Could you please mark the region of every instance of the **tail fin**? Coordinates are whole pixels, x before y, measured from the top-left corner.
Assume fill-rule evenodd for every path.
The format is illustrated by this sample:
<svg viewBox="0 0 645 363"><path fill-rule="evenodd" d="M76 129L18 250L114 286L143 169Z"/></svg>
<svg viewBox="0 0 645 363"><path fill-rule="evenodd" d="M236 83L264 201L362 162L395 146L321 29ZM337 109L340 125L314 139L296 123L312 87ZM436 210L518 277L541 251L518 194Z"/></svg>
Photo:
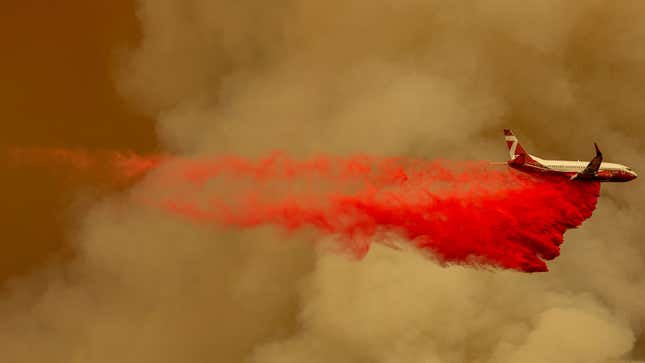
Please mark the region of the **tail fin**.
<svg viewBox="0 0 645 363"><path fill-rule="evenodd" d="M504 129L505 140L509 150L509 154L510 160L517 160L523 162L528 158L528 154L521 145L518 140L509 129Z"/></svg>

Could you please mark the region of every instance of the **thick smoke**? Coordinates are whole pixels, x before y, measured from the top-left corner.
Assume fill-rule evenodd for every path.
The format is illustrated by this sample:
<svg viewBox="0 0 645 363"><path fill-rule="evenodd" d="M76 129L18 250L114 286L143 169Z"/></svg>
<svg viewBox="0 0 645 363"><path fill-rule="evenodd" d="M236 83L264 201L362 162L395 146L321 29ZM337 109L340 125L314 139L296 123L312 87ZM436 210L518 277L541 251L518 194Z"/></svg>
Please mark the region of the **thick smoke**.
<svg viewBox="0 0 645 363"><path fill-rule="evenodd" d="M133 203L129 193L103 202L89 210L77 226L78 258L74 263L19 282L1 300L0 350L5 361L124 362L250 361L255 362L413 362L626 362L644 358L641 328L645 311L643 191L639 180L627 184L605 185L595 215L581 229L567 233L561 256L550 265L552 272L538 275L437 266L413 250L396 251L376 245L361 262L307 247L301 240L318 238L305 232L285 236L265 227L238 233L215 231ZM158 117L159 132L169 151L192 156L216 153L236 153L253 156L278 148L303 158L323 152L336 154L363 153L426 158L501 159L506 155L499 129L512 127L529 151L547 158L591 158L591 141L598 141L607 158L645 171L645 146L638 136L645 113L642 85L645 81L644 23L645 5L637 1L424 1L351 1L299 2L142 0L139 13L144 31L142 46L122 62L122 91L145 112ZM155 183L145 178L131 193L151 192Z"/></svg>

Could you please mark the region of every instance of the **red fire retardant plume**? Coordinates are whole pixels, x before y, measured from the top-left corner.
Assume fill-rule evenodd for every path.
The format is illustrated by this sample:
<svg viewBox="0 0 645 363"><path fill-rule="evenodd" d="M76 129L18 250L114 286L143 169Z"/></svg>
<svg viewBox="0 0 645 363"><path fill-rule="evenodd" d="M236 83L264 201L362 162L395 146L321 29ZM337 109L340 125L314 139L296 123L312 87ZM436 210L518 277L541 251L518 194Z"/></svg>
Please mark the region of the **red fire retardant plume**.
<svg viewBox="0 0 645 363"><path fill-rule="evenodd" d="M339 245L359 257L364 256L372 242L391 244L394 236L423 250L444 264L464 264L480 266L493 266L531 272L548 270L544 261L557 257L566 230L578 226L593 213L601 187L598 182L569 181L567 177L539 177L518 172L505 166L495 166L487 162L457 162L360 156L347 158L323 156L305 160L294 160L278 152L267 157L253 160L232 156L190 159L167 157L148 158L129 154L103 158L113 174L121 178L137 176L154 169L147 182L164 190L160 193L148 193L142 201L197 222L233 228L251 228L263 225L274 225L290 231L308 228L336 237ZM65 158L79 164L78 159L70 154ZM84 162L83 166L92 165L89 156Z"/></svg>

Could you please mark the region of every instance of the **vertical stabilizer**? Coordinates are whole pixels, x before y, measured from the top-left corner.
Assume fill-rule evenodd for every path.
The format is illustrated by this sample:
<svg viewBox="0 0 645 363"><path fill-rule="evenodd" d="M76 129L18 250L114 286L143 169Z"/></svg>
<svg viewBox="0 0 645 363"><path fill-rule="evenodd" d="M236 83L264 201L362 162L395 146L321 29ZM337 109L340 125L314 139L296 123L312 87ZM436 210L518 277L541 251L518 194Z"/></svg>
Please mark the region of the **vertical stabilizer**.
<svg viewBox="0 0 645 363"><path fill-rule="evenodd" d="M516 136L508 129L504 129L505 140L509 151L509 160L515 162L524 163L530 158L527 153L521 145L518 140Z"/></svg>

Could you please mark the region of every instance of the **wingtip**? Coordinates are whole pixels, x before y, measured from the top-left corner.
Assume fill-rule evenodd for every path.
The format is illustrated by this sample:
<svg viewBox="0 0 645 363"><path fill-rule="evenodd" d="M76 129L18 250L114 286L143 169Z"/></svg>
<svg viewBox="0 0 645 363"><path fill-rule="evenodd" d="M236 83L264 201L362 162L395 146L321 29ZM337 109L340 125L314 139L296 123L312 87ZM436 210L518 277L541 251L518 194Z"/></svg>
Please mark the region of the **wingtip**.
<svg viewBox="0 0 645 363"><path fill-rule="evenodd" d="M602 155L602 154L596 142L594 142L594 144L595 150L597 155Z"/></svg>

